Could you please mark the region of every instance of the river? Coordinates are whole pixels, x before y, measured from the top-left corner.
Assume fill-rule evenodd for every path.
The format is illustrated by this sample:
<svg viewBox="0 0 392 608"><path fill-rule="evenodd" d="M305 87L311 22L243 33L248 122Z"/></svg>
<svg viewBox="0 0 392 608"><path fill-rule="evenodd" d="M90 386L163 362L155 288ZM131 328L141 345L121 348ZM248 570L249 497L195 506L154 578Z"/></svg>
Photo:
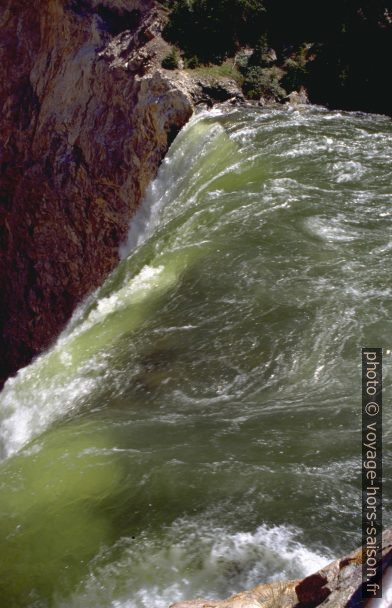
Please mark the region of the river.
<svg viewBox="0 0 392 608"><path fill-rule="evenodd" d="M103 286L82 303L53 347L7 382L0 396L0 556L0 605L9 608L166 608L171 601L196 597L220 598L262 582L304 576L360 544L361 424L361 346L384 347L385 395L390 391L392 334L391 232L392 124L385 116L335 112L318 107L299 108L214 110L196 115L177 137L148 191L121 251L122 260ZM391 478L391 409L384 407L384 476ZM384 523L391 525L392 487L385 485Z"/></svg>

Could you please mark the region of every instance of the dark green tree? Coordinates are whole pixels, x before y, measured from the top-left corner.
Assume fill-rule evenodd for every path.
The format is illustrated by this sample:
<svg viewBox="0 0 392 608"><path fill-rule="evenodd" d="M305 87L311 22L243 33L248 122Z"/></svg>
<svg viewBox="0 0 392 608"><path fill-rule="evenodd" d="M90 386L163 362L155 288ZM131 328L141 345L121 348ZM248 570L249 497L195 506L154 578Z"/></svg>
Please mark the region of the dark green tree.
<svg viewBox="0 0 392 608"><path fill-rule="evenodd" d="M257 40L262 30L265 11L262 0L200 0L194 0L190 2L186 0L175 0L172 6L170 20L164 32L165 37L170 41L180 46L188 57L196 57L203 62L221 62L228 56L232 55L241 45L254 44Z"/></svg>

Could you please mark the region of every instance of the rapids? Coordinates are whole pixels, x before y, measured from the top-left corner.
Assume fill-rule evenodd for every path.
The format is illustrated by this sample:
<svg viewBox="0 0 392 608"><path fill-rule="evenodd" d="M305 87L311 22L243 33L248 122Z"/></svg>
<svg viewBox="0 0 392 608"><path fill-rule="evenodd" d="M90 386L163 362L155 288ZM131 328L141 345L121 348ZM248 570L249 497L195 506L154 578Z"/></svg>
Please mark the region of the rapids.
<svg viewBox="0 0 392 608"><path fill-rule="evenodd" d="M131 227L118 266L105 283L80 306L54 346L7 382L0 396L0 587L1 607L18 608L164 608L172 601L197 597L222 597L265 581L303 576L360 544L361 423L361 346L384 347L384 388L389 395L392 345L391 229L392 125L386 117L308 107L296 109L234 109L225 113L217 110L195 116L176 138ZM385 477L391 477L391 411L385 398ZM384 487L385 525L391 525L392 486Z"/></svg>

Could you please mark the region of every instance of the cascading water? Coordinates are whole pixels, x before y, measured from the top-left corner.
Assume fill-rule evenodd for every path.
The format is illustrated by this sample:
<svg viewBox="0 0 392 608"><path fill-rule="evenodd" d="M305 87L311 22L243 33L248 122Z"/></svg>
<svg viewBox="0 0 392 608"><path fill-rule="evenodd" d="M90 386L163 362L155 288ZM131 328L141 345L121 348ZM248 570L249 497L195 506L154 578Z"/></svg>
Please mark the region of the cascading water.
<svg viewBox="0 0 392 608"><path fill-rule="evenodd" d="M237 109L225 114L218 111L199 115L179 134L149 191L121 251L122 261L103 286L82 305L54 346L7 383L0 397L1 438L0 501L0 605L9 608L123 608L164 607L174 600L196 597L222 597L264 581L297 577L316 570L329 559L360 544L360 349L363 345L388 347L392 344L390 268L392 247L390 195L392 148L392 123L384 117L334 112L312 107L298 110ZM390 523L391 490L384 489L385 523ZM386 407L384 422L386 447L391 443L390 413ZM385 350L385 388L389 390L390 354ZM388 452L383 464L387 478L392 470Z"/></svg>

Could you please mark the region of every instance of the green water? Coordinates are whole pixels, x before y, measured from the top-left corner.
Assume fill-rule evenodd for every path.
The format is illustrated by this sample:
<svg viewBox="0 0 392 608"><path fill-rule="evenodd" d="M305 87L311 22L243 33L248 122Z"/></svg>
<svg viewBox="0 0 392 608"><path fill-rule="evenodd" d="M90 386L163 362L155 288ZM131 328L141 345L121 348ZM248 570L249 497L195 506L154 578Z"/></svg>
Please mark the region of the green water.
<svg viewBox="0 0 392 608"><path fill-rule="evenodd" d="M391 228L392 125L385 117L308 108L296 110L234 110L225 114L216 111L196 117L177 137L130 230L129 241L121 249L123 260L104 285L80 307L53 348L7 383L0 397L0 449L3 459L0 470L0 606L6 608L165 608L171 601L196 597L220 598L263 581L301 576L317 569L335 555L347 553L360 543L360 347L383 346L385 366L385 476L390 477L391 414L388 405L392 345ZM392 487L384 486L385 524L391 524Z"/></svg>

